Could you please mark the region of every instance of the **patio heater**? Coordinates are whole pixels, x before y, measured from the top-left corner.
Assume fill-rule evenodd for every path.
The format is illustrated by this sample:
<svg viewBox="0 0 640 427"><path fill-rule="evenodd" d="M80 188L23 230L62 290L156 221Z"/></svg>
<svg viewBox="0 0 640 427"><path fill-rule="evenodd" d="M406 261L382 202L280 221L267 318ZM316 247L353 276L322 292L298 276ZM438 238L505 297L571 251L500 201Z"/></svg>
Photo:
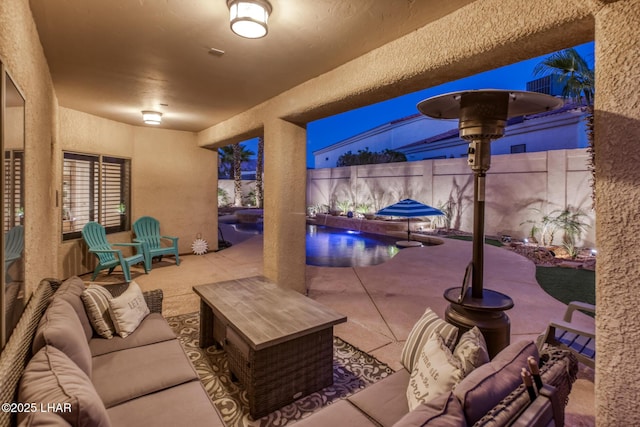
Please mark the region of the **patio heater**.
<svg viewBox="0 0 640 427"><path fill-rule="evenodd" d="M491 155L491 141L504 136L504 129L508 118L538 113L555 109L562 105L562 100L548 95L534 92L499 90L470 90L441 95L424 100L416 106L423 115L439 119L459 119L459 134L462 139L469 141L468 154L468 163L474 174L474 200L473 247L472 260L466 270L462 286L447 289L443 295L450 304L446 311L446 320L464 329L469 329L476 325L482 331L486 341L491 358L510 343L510 321L505 311L513 307L513 300L503 293L483 288L484 245L485 185L486 174L490 167ZM470 277L472 286L468 289Z"/></svg>

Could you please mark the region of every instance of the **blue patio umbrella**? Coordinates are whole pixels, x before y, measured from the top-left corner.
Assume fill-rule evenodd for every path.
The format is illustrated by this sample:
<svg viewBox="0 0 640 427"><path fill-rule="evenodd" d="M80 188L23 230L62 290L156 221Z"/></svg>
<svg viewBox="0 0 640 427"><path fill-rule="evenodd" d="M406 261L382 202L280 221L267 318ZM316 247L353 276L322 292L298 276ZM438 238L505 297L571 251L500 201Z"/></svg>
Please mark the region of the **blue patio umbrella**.
<svg viewBox="0 0 640 427"><path fill-rule="evenodd" d="M404 199L404 200L386 207L378 211L376 215L387 216L407 217L407 241L410 241L410 228L409 224L410 218L443 215L445 214L438 209L411 199Z"/></svg>

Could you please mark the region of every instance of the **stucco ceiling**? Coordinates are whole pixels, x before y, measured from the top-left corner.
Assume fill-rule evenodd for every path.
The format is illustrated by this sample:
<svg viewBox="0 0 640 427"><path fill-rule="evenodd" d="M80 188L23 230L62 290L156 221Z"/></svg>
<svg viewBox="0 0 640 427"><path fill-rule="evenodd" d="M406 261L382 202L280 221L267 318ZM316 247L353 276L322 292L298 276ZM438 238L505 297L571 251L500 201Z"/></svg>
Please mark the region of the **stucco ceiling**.
<svg viewBox="0 0 640 427"><path fill-rule="evenodd" d="M463 0L271 0L273 11L269 21L269 34L261 39L244 39L232 33L229 27L226 0L120 0L98 1L76 0L31 0L30 4L51 73L60 105L132 125L142 125L141 110L155 110L164 113L162 127L176 130L199 131L231 117L282 92L410 32L473 1ZM224 51L222 56L210 54L210 47Z"/></svg>

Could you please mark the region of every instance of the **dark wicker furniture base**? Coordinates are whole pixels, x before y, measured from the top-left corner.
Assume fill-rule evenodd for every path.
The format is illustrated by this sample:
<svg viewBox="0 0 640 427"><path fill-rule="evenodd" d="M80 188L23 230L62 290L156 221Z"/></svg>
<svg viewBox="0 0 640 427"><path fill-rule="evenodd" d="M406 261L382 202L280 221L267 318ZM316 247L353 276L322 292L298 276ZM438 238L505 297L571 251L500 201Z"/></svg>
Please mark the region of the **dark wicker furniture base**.
<svg viewBox="0 0 640 427"><path fill-rule="evenodd" d="M245 386L252 418L257 419L299 398L331 385L333 381L333 324L347 321L345 317L296 292L278 287L262 278L251 278L194 287L201 298L200 313L200 346L221 345L227 352L230 372Z"/></svg>

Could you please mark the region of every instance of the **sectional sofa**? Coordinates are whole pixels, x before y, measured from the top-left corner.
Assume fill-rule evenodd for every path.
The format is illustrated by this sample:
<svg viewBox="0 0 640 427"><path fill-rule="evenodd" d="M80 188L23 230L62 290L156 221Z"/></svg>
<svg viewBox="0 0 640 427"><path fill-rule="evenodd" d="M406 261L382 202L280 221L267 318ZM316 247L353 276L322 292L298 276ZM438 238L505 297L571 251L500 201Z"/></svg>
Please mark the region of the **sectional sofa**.
<svg viewBox="0 0 640 427"><path fill-rule="evenodd" d="M547 346L540 352L533 341L519 341L508 346L495 356L492 360L475 367L450 391L445 392L411 410L407 390L412 378L411 369L400 369L386 378L345 399L336 402L295 423L295 427L357 427L480 426L564 426L564 410L570 390L578 372L578 361L569 351ZM533 403L522 381L522 368L528 367L528 357L533 357L539 369L543 385ZM432 383L437 383L443 373L436 373L428 380ZM436 362L431 361L427 368L432 372L437 369Z"/></svg>
<svg viewBox="0 0 640 427"><path fill-rule="evenodd" d="M17 326L0 356L0 402L9 405L0 412L0 426L177 426L224 426L222 419L202 385L189 359L161 313L163 292L158 290L142 293L149 313L129 336L106 339L98 336L89 320L81 296L86 286L79 278L73 277L61 283L55 280L43 280L30 299ZM577 359L566 350L547 346L540 354L533 342L519 341L504 349L491 361L474 368L452 391L444 393L410 411L406 389L412 377L409 369L402 369L346 399L335 402L295 424L300 427L459 426L558 426L564 423L564 408L578 369ZM532 355L539 364L544 387L532 404L520 378L520 372ZM109 286L115 298L124 295L128 288Z"/></svg>
<svg viewBox="0 0 640 427"><path fill-rule="evenodd" d="M173 331L161 314L162 292L158 290L144 293L144 299L150 312L126 339L118 336L108 339L96 335L88 318L81 296L85 286L81 279L73 277L61 283L53 280L43 280L29 302L15 330L0 356L1 402L13 404L0 414L0 426L20 425L127 426L224 426L222 419L202 385L194 368ZM125 291L125 287L115 287L114 295Z"/></svg>

